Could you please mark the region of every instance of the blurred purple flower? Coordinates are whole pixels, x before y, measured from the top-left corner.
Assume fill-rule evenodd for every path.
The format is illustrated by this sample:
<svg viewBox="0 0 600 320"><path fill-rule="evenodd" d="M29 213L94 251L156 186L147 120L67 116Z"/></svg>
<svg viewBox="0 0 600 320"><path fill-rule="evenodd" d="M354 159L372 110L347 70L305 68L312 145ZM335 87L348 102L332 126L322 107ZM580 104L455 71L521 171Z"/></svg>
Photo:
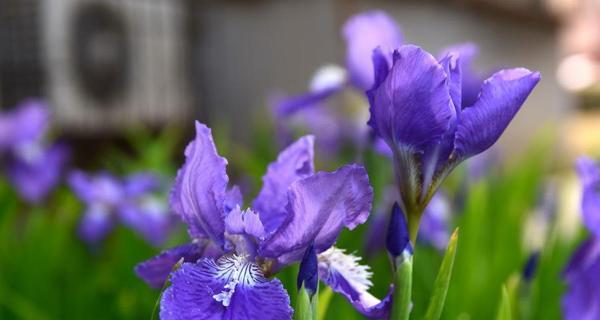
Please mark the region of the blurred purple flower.
<svg viewBox="0 0 600 320"><path fill-rule="evenodd" d="M365 169L357 165L347 165L332 173L322 172L314 173L312 136L302 137L280 153L276 161L270 164L263 179L263 187L250 208L242 211L239 191L234 188L228 189L229 179L226 172L227 161L218 154L209 128L196 122L196 138L185 148L186 162L179 171L170 198L171 208L188 224L188 231L193 241L190 245L166 251L159 256L138 265L135 272L151 286L159 287L164 283L175 261L184 260L183 266L171 274L171 285L162 295L160 315L162 319L230 318L263 319L290 319L292 312L287 294L279 280L266 278L285 266L300 261L309 246L313 246L321 261L331 262L333 266L343 268L347 266L335 264L324 256L332 247L343 228L352 229L366 220L371 208L372 192ZM381 307L378 301L370 301L368 306L356 301L365 313ZM332 268L319 269L319 275L324 282L334 284L328 281ZM353 275L352 270L336 270L340 276ZM198 245L215 248L207 253L198 249Z"/></svg>
<svg viewBox="0 0 600 320"><path fill-rule="evenodd" d="M173 224L173 219L166 205L165 201L161 200L157 194L162 187L158 177L150 173L140 173L129 176L122 180L108 173L102 173L90 176L80 171L70 173L69 183L73 191L79 199L85 203L86 209L80 223L79 234L84 241L91 243L96 243L104 239L118 221L133 229L149 242L157 246L165 241Z"/></svg>
<svg viewBox="0 0 600 320"><path fill-rule="evenodd" d="M46 104L41 101L30 99L18 105L14 110L0 114L0 148L9 179L21 196L26 200L33 203L40 203L59 183L69 158L69 149L62 144L47 145L44 141L50 118L49 112Z"/></svg>
<svg viewBox="0 0 600 320"><path fill-rule="evenodd" d="M368 123L377 135L385 141L392 151L397 185L400 193L402 210L407 214L413 237L418 227L419 220L427 204L445 177L462 161L484 151L495 143L540 79L539 73L520 68L500 71L484 81L477 100L472 106L462 109L461 63L459 54L453 51L439 60L417 46L405 45L391 52L383 47L374 51L373 60L375 67L375 85L367 93L369 99L371 117Z"/></svg>
<svg viewBox="0 0 600 320"><path fill-rule="evenodd" d="M563 278L569 287L562 297L562 309L564 318L568 320L581 319L588 320L600 318L600 167L591 159L583 157L578 160L576 165L579 177L583 187L582 204L583 223L591 233L590 237L585 241L574 254L563 273Z"/></svg>

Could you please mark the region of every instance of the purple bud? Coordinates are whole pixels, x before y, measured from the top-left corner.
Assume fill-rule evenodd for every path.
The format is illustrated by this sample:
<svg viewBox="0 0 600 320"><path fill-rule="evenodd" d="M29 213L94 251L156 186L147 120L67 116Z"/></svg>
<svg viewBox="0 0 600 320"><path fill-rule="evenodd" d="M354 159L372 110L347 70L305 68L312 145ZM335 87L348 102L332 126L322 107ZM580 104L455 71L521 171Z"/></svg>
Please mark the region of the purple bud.
<svg viewBox="0 0 600 320"><path fill-rule="evenodd" d="M539 251L535 251L529 256L523 269L522 276L523 280L527 282L531 281L536 272L539 260L540 253Z"/></svg>
<svg viewBox="0 0 600 320"><path fill-rule="evenodd" d="M297 287L299 291L303 284L305 289L311 297L316 293L318 284L318 263L315 249L312 243L307 249L304 254L302 261L301 260L297 281Z"/></svg>
<svg viewBox="0 0 600 320"><path fill-rule="evenodd" d="M388 231L386 239L386 247L390 255L394 258L400 257L405 252L412 255L413 251L408 230L406 218L397 202L396 201L392 209L390 222L388 227Z"/></svg>

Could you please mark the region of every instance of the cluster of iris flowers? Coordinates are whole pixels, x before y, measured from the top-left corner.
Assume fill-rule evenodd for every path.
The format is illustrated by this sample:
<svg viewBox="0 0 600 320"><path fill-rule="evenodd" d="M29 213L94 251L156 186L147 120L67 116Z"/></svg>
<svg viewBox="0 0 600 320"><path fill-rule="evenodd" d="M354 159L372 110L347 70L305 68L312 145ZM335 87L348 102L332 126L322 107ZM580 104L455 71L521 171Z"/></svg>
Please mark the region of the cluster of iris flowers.
<svg viewBox="0 0 600 320"><path fill-rule="evenodd" d="M84 207L79 229L80 238L91 245L100 244L118 222L131 228L150 243L161 247L178 219L186 225L190 240L136 265L135 273L152 288L161 289L159 313L160 319L317 319L319 282L345 298L362 316L375 319L408 319L411 314L413 267L415 241L426 242L444 254L425 319L439 319L443 310L459 236L458 231L451 232L449 223L451 211L447 194L439 186L459 164L489 149L500 137L540 79L540 73L521 68L499 70L485 79L471 67L478 49L472 44L452 45L436 56L415 45L405 44L399 26L382 11L370 11L351 17L341 31L347 45L345 67L330 65L318 71L307 94L273 99L271 107L284 149L266 169L259 194L252 200L244 199L240 187L229 181L226 159L219 155L209 127L196 121L195 138L185 147L185 162L176 175L166 202L165 179L147 171L121 177L105 172L89 174L73 169L67 176L68 185ZM49 144L46 136L49 114L42 102L30 100L0 118L0 151L9 177L19 194L30 202L41 202L65 174L69 151L62 143ZM563 297L563 314L566 319L600 319L600 167L589 158L581 158L576 165L583 186L582 213L590 235L573 256L562 276L569 287ZM315 152L331 153L346 141L361 151L369 148L388 157L395 175L380 204L373 204L374 191L365 168L359 163L345 164L332 171L317 171L314 164ZM373 273L360 257L335 244L343 229L351 230L369 221L364 245L369 253L385 249L390 259L391 275L388 293L379 298L370 293ZM298 265L296 302L294 306L278 275L285 267ZM349 93L362 112L348 114L329 106L335 96ZM294 140L290 121L293 117L312 133ZM525 267L524 278L532 277L539 253L533 252Z"/></svg>

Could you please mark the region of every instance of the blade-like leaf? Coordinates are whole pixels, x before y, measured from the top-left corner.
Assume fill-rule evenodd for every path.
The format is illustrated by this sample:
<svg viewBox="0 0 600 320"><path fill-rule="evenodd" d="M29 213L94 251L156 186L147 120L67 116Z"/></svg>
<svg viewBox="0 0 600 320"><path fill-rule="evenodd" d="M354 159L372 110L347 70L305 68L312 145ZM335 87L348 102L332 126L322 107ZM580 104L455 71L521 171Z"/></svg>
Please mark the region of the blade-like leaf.
<svg viewBox="0 0 600 320"><path fill-rule="evenodd" d="M450 281L457 249L458 235L458 227L452 235L449 241L449 243L441 265L435 280L433 292L428 307L424 320L438 320L442 313Z"/></svg>
<svg viewBox="0 0 600 320"><path fill-rule="evenodd" d="M496 318L496 320L511 320L512 318L511 311L511 307L509 294L507 289L505 285L502 288L502 292L501 299L498 311Z"/></svg>

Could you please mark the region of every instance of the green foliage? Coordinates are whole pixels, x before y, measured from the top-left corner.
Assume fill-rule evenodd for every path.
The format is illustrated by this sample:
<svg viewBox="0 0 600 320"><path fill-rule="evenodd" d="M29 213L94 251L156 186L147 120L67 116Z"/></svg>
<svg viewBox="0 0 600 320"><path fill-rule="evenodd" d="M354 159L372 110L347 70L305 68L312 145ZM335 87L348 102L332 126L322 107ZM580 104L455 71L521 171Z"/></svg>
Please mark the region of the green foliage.
<svg viewBox="0 0 600 320"><path fill-rule="evenodd" d="M82 207L66 187L62 187L43 205L31 207L21 202L6 182L0 182L0 319L150 319L160 292L147 287L132 271L135 264L158 253L162 248L153 248L131 231L120 227L100 247L90 248L79 241L76 230ZM461 232L441 319L494 319L500 310L506 310L502 288L512 276L519 274L529 253L522 247L524 223L539 197L540 187L549 168L547 144L533 146L527 155L517 158L506 167L494 168L495 174L473 183L464 184L464 170L458 169L444 186L449 195L461 195L460 188L467 187L462 200L455 203L454 224ZM519 283L510 306L513 319L560 319L559 299L564 289L559 276L576 243L563 240L551 227L551 233L541 253L538 271L531 283ZM148 169L159 171L171 179L182 160L183 142L192 138L173 128L157 135L149 132L135 133L128 138L130 148L127 153L117 149L102 157L97 167L111 169L121 174ZM220 153L229 159L229 171L232 182L245 181L247 202L257 193L261 183L260 178L280 148L273 143L273 133L268 129L255 130L251 144L232 144L225 131L214 131ZM438 270L443 263L442 253L429 246L417 244L413 261L413 285L411 319L423 319L427 311ZM368 226L364 225L350 232L344 230L336 246L366 257L362 262L370 265L373 272L373 294L381 298L388 290L393 278L386 252L364 252L364 236ZM318 319L358 319L362 318L343 297L321 286ZM375 193L376 202L380 199L384 188L393 179L388 159L367 151L360 161L366 165ZM297 266L285 268L277 277L284 283L295 306L297 293L295 286ZM316 165L318 170L329 170L353 159L350 155L332 159L320 159ZM165 247L183 243L188 239L182 228Z"/></svg>

